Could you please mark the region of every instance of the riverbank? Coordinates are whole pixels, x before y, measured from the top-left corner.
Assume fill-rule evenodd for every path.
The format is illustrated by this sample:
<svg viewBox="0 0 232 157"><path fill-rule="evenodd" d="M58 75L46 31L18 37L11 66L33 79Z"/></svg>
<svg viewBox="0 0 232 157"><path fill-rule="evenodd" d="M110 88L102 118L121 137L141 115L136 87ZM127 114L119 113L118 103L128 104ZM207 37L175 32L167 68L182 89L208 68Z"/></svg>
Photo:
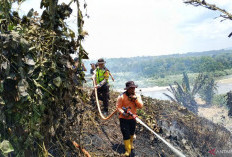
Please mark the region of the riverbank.
<svg viewBox="0 0 232 157"><path fill-rule="evenodd" d="M137 90L140 94L154 98L164 100L169 100L163 93L170 95L172 95L172 93L171 93L167 90L171 88L168 86L152 86L154 87L142 88L138 88L138 90ZM217 94L226 94L228 92L232 90L232 75L228 75L228 76L222 78L216 81L217 85L217 90L214 92Z"/></svg>
<svg viewBox="0 0 232 157"><path fill-rule="evenodd" d="M146 84L142 81L135 81L135 82L138 86L138 88L136 88L136 92L142 95L157 99L162 100L170 100L169 98L164 95L164 93L169 95L172 96L172 93L169 92L170 87L168 86L156 86L155 84L151 84L147 87L144 87L144 84ZM217 90L215 91L216 95L226 94L228 92L232 90L232 75L228 75L226 76L219 78L221 79L216 80L217 86ZM126 80L119 80L121 81L115 80L117 81L113 82L110 80L110 89L121 93L125 91L124 90ZM87 82L85 85L85 86L92 87L92 80L90 79L90 75L87 75L86 78ZM120 84L121 87L115 86L114 85L116 84ZM194 74L188 75L192 77L196 74ZM145 81L149 81L148 79Z"/></svg>
<svg viewBox="0 0 232 157"><path fill-rule="evenodd" d="M223 79L217 81L217 83L228 84L232 84L232 77Z"/></svg>

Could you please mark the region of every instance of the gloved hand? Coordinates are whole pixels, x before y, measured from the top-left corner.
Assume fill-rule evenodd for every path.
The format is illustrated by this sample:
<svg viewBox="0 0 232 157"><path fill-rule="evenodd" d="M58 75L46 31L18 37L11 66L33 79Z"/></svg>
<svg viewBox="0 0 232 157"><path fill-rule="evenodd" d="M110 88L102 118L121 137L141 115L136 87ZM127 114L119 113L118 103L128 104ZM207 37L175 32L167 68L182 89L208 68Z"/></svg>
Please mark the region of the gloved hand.
<svg viewBox="0 0 232 157"><path fill-rule="evenodd" d="M134 114L130 111L129 110L128 114L133 117L134 120L136 117L139 117L135 114Z"/></svg>

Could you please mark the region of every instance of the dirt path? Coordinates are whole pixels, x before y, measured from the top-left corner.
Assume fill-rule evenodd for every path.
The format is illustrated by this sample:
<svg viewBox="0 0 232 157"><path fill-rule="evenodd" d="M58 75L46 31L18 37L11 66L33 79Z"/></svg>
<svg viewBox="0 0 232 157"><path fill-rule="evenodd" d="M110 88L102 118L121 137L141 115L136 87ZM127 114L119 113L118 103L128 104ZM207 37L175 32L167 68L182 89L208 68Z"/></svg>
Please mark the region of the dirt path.
<svg viewBox="0 0 232 157"><path fill-rule="evenodd" d="M221 83L225 84L228 83L232 83L232 78L225 78L227 79L222 79L217 81L217 83Z"/></svg>

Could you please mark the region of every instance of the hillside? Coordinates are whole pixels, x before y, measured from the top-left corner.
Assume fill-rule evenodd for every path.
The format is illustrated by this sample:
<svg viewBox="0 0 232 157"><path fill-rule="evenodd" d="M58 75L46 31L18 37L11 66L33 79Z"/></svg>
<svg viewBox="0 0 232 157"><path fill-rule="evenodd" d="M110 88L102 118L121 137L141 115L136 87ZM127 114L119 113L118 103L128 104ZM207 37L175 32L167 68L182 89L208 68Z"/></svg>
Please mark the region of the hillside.
<svg viewBox="0 0 232 157"><path fill-rule="evenodd" d="M177 54L165 55L159 57L165 57L163 58L168 57L189 57L204 56L211 56L227 53L232 53L232 51L230 47L229 49L213 50L208 51L196 52L190 52L179 54Z"/></svg>
<svg viewBox="0 0 232 157"><path fill-rule="evenodd" d="M217 125L206 119L195 115L190 112L185 108L177 105L168 101L164 101L143 97L144 104L144 108L138 112L139 117L145 122L154 130L168 141L172 143L175 147L183 152L186 156L211 156L208 151L215 148L218 150L229 150L231 147L231 134L228 130L221 126ZM117 115L114 115L110 120L106 121L101 120L99 116L95 105L93 105L90 100L84 105L83 116L84 114L83 121L82 134L80 142L87 151L93 156L119 156L125 150L122 142L122 137L119 126ZM174 156L172 151L141 125L137 124L136 134L137 138L135 141L135 149L134 154L138 156L161 156L165 157ZM111 92L111 98L110 103L111 111L113 111L115 107L116 99L119 93L115 92ZM85 89L89 96L90 96L92 92L91 89ZM220 156L226 156L229 154L220 154Z"/></svg>
<svg viewBox="0 0 232 157"><path fill-rule="evenodd" d="M106 59L106 63L108 68L114 73L125 72L129 72L142 73L146 76L165 74L173 74L173 72L176 74L184 71L193 72L199 72L221 70L232 68L228 64L229 60L231 60L232 50L227 50L221 49L223 50L217 50L198 52L192 52L180 54L176 54L156 56L142 56L126 58L110 58ZM88 60L84 62L86 63L88 70L90 67L89 63L95 63L97 60ZM220 67L223 66L225 67Z"/></svg>
<svg viewBox="0 0 232 157"><path fill-rule="evenodd" d="M140 83L141 87L166 86L173 83L175 81L179 82L182 80L182 76L183 72L189 73L191 83L193 82L195 77L200 73L206 73L217 79L223 76L226 76L232 74L232 50L216 50L212 51L209 51L194 53L178 54L162 56L154 56L123 58L112 58L106 59L106 66L111 72L116 80L121 80L112 83L115 89L118 88L122 88L124 84L120 83L129 80L133 80ZM96 60L84 61L89 73L90 69L90 63L96 62Z"/></svg>

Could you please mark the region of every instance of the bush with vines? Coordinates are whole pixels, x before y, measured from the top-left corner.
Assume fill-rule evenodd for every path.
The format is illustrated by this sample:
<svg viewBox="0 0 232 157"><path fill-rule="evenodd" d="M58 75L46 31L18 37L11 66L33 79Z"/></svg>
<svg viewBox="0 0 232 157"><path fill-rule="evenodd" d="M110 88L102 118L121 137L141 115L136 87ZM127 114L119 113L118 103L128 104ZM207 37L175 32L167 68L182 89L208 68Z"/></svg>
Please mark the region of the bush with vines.
<svg viewBox="0 0 232 157"><path fill-rule="evenodd" d="M62 141L62 137L66 135L64 127L66 123L70 123L76 118L81 118L82 107L85 100L81 88L75 86L72 78L74 74L72 68L73 60L69 55L78 52L80 63L83 58L89 57L82 46L82 41L87 33L82 28L84 23L79 1L73 0L68 4L58 4L58 0L42 0L40 8L45 8L41 16L31 8L27 15L20 17L18 11L13 11L12 4L17 2L19 5L24 2L20 0L2 0L0 3L0 129L0 154L7 156L10 153L15 156L41 156L48 155L47 147L52 143L59 143L61 148L64 142L69 145L67 141ZM69 5L76 4L78 9L77 14L77 21L78 33L75 34L65 23L65 19L69 18L73 10ZM78 75L78 79L81 83L84 76L82 72ZM63 154L68 153L63 150Z"/></svg>

